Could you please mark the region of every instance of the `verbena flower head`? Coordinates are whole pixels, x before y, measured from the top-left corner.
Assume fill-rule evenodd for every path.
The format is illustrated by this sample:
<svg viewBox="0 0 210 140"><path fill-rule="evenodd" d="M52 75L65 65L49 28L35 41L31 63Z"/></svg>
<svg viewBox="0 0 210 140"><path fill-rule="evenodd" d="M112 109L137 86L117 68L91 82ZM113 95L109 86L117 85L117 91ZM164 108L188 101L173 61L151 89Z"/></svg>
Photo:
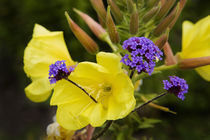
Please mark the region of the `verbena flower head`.
<svg viewBox="0 0 210 140"><path fill-rule="evenodd" d="M67 78L74 69L74 67L69 67L69 69L68 69L64 60L60 61L57 61L53 64L50 65L49 68L50 66L49 73L49 77L48 77L50 81L50 84L53 84L60 80L64 78Z"/></svg>
<svg viewBox="0 0 210 140"><path fill-rule="evenodd" d="M28 85L25 89L26 96L31 100L35 102L41 102L47 100L50 95L51 95L54 85L51 85L48 78L49 76L49 65L53 64L56 60L64 60L66 61L66 65L69 66L75 65L75 62L72 60L65 43L63 36L63 32L59 31L52 32L48 30L42 26L37 24L35 24L32 38L28 44L24 52L24 70L28 77L32 78L32 83Z"/></svg>
<svg viewBox="0 0 210 140"><path fill-rule="evenodd" d="M138 71L138 73L145 72L151 75L155 66L156 61L158 60L162 60L161 56L163 55L162 51L150 40L148 38L142 37L132 37L123 42L123 49L127 49L130 54L126 54L122 59L121 62L130 67L130 69L134 69Z"/></svg>
<svg viewBox="0 0 210 140"><path fill-rule="evenodd" d="M164 88L166 90L170 93L173 93L174 94L179 98L183 100L185 99L185 98L184 94L188 92L188 85L185 80L176 76L169 76L169 80L170 78L169 82L168 80L163 80Z"/></svg>
<svg viewBox="0 0 210 140"><path fill-rule="evenodd" d="M69 74L69 79L73 81L85 89L97 102L97 103L92 100L84 91L79 88L66 80L62 80L55 84L54 92L51 99L50 104L53 105L57 105L57 109L56 118L58 123L63 127L70 130L75 130L84 127L89 124L94 127L98 127L102 125L107 120L115 120L123 118L129 114L134 108L136 103L134 96L134 87L130 79L124 72L122 68L122 63L120 63L120 57L112 53L101 52L96 55L97 59L97 63L87 62L82 62L78 64L73 73Z"/></svg>

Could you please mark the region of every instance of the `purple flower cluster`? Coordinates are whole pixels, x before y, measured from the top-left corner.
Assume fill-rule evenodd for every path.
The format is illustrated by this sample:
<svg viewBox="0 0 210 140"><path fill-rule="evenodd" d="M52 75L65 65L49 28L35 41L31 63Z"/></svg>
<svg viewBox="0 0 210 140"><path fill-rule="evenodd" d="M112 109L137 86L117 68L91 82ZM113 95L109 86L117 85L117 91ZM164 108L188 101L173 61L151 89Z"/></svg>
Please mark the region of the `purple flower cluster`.
<svg viewBox="0 0 210 140"><path fill-rule="evenodd" d="M126 54L121 60L124 64L130 67L130 69L139 71L138 72L138 73L145 72L149 74L150 76L153 71L157 60L162 60L161 56L163 55L162 51L150 40L148 38L142 37L132 37L123 42L123 49L127 49L130 54Z"/></svg>
<svg viewBox="0 0 210 140"><path fill-rule="evenodd" d="M50 66L49 73L49 77L48 77L51 85L52 84L53 84L60 80L69 76L70 74L74 69L74 67L69 67L69 70L67 67L64 60L60 61L57 61L53 64L50 65L49 68Z"/></svg>
<svg viewBox="0 0 210 140"><path fill-rule="evenodd" d="M176 76L169 76L169 80L170 78L169 82L168 80L163 80L164 88L166 90L170 93L172 93L176 95L176 96L182 100L186 99L185 98L184 94L188 92L188 85L185 80Z"/></svg>

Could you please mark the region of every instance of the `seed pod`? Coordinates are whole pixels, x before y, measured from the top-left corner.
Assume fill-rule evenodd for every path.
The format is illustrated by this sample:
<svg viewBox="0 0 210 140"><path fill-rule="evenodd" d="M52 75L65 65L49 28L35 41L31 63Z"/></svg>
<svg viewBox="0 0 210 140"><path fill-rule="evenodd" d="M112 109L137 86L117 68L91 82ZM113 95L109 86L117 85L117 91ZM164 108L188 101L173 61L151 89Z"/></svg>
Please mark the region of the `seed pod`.
<svg viewBox="0 0 210 140"><path fill-rule="evenodd" d="M115 4L113 0L108 0L108 3L111 9L112 14L113 14L114 18L118 24L119 23L123 20L123 15L120 10L118 6Z"/></svg>
<svg viewBox="0 0 210 140"><path fill-rule="evenodd" d="M70 28L76 37L87 51L92 54L96 54L98 52L99 48L95 41L85 32L71 19L67 12L65 12L65 15L67 19L68 23L69 24Z"/></svg>
<svg viewBox="0 0 210 140"><path fill-rule="evenodd" d="M175 18L177 13L179 9L179 2L177 5L169 15L164 19L162 21L154 30L154 32L153 32L155 36L159 36L160 35L165 31L166 31L166 30L170 24L174 19Z"/></svg>
<svg viewBox="0 0 210 140"><path fill-rule="evenodd" d="M74 8L74 11L81 16L83 20L84 20L91 30L98 38L102 40L104 35L106 34L105 28L104 30L100 24L99 24L88 15Z"/></svg>
<svg viewBox="0 0 210 140"><path fill-rule="evenodd" d="M120 42L119 35L117 31L117 29L112 18L110 11L110 6L108 6L107 14L106 19L106 24L109 36L112 42L116 44Z"/></svg>

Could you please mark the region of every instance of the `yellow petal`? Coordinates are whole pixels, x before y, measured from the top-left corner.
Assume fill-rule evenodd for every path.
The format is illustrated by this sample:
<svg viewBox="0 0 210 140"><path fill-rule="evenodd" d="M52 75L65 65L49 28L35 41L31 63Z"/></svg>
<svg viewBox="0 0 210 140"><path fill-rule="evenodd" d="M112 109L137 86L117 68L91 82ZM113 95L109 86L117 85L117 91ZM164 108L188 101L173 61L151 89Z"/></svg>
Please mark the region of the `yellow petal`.
<svg viewBox="0 0 210 140"><path fill-rule="evenodd" d="M110 120L114 120L123 118L129 114L135 107L136 102L134 97L133 95L130 99L125 102L121 102L121 103L115 100L117 99L113 98L110 97L109 102L108 108L107 119Z"/></svg>
<svg viewBox="0 0 210 140"><path fill-rule="evenodd" d="M89 119L84 117L80 115L85 109L88 105L91 105L88 102L84 101L80 103L72 103L60 105L58 106L56 114L56 119L59 124L64 128L70 130L75 130L80 129L84 127L89 124Z"/></svg>
<svg viewBox="0 0 210 140"><path fill-rule="evenodd" d="M54 92L51 99L50 104L53 105L59 105L69 103L73 103L78 104L76 103L74 102L83 103L81 102L85 101L92 103L93 102L88 95L85 94L82 90L71 83L65 80L62 80L57 82L54 88Z"/></svg>
<svg viewBox="0 0 210 140"><path fill-rule="evenodd" d="M199 74L199 75L207 81L210 81L210 65L201 67L195 69Z"/></svg>
<svg viewBox="0 0 210 140"><path fill-rule="evenodd" d="M66 60L68 66L69 65L73 65L74 63L71 58L69 54L65 43L63 37L63 32L50 32L46 29L43 27L39 25L35 25L33 38L32 39L27 46L24 53L24 69L26 73L29 77L36 78L44 77L48 76L49 65L59 60Z"/></svg>
<svg viewBox="0 0 210 140"><path fill-rule="evenodd" d="M99 126L103 125L107 118L107 111L104 109L102 104L100 103L96 103L98 104L91 104L86 110L85 109L83 113L80 114L83 116L85 116L89 118L91 126L95 127L99 127Z"/></svg>
<svg viewBox="0 0 210 140"><path fill-rule="evenodd" d="M40 102L44 101L50 96L53 86L51 85L50 84L48 79L46 78L42 78L44 79L39 79L35 80L29 85L25 88L25 92L27 97L34 102Z"/></svg>
<svg viewBox="0 0 210 140"><path fill-rule="evenodd" d="M186 45L190 43L188 42L192 39L190 39L192 34L189 34L189 33L193 27L195 25L189 21L184 21L182 25L182 33L183 31L182 36L182 45L183 47L182 48L183 50L187 48L184 47L188 46Z"/></svg>
<svg viewBox="0 0 210 140"><path fill-rule="evenodd" d="M210 54L210 16L207 16L207 17L200 20L195 24L193 25L192 23L188 22L184 22L183 25L183 33L182 48L181 57L184 58L192 58L205 56L209 56Z"/></svg>
<svg viewBox="0 0 210 140"><path fill-rule="evenodd" d="M103 67L95 63L87 62L81 62L83 63L79 63L76 67L74 71L71 75L74 77L74 76L76 77L80 77L90 79L92 79L99 82L102 81L103 81L103 80L105 76L106 74L107 76L108 71Z"/></svg>
<svg viewBox="0 0 210 140"><path fill-rule="evenodd" d="M131 100L129 99L135 95L133 95L134 93L134 87L131 81L127 75L123 73L120 73L114 77L113 78L112 80L113 84L112 83L113 87L112 92L115 99L119 102L124 102L128 100Z"/></svg>
<svg viewBox="0 0 210 140"><path fill-rule="evenodd" d="M122 68L122 63L120 63L121 58L115 54L111 53L110 53L101 52L97 54L97 63L106 68L106 70L107 68L109 72L114 74L117 73L122 72L121 66Z"/></svg>

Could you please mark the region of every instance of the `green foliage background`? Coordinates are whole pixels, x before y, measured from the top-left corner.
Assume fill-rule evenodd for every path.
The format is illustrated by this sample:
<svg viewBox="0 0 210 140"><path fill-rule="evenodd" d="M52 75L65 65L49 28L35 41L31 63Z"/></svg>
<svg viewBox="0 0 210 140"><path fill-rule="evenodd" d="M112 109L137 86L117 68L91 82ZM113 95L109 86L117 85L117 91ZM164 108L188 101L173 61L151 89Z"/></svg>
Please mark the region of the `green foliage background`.
<svg viewBox="0 0 210 140"><path fill-rule="evenodd" d="M102 50L109 50L106 44L99 42L90 31L85 24L72 10L73 7L87 13L96 19L96 15L89 1L79 0L78 1L72 0L18 0L14 1L8 0L0 0L0 86L0 140L7 140L13 139L20 140L36 140L41 138L45 133L46 126L51 122L51 118L55 111L55 109L49 107L48 103L43 103L39 104L33 103L26 98L24 92L24 87L31 82L30 81L23 72L23 57L24 49L32 36L32 30L35 23L38 23L51 30L63 30L64 32L66 42L72 57L74 60L79 61L87 60L94 61L95 57L87 53L81 45L75 38L69 28L64 15L64 11L68 11L73 19L98 42ZM185 140L210 139L210 105L209 101L210 97L210 88L209 83L200 78L198 74L192 70L186 71L173 71L169 73L154 76L145 80L142 87L142 91L149 93L162 91L162 85L159 80L165 79L168 74L175 74L185 78L190 86L190 89L185 101L183 102L177 99L173 96L168 96L160 100L160 104L164 105L177 112L177 115L167 113L147 107L143 112L143 115L152 118L159 118L163 122L158 124L153 128L139 131L134 134L138 137L143 136L159 140L163 140L168 139L173 140L180 139ZM183 12L176 25L171 32L169 39L174 52L180 51L181 47L181 25L184 20L189 20L194 22L210 14L210 8L209 10L210 0L189 0Z"/></svg>

